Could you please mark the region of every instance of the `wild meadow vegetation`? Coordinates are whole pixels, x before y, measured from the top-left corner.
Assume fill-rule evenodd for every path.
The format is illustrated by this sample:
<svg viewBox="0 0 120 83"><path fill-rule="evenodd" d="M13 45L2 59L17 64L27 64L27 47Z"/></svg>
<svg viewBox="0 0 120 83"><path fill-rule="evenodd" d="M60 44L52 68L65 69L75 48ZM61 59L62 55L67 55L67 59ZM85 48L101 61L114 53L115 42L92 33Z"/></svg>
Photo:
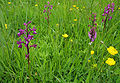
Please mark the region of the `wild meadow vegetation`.
<svg viewBox="0 0 120 83"><path fill-rule="evenodd" d="M120 0L48 0L50 1L44 0L0 0L0 83L60 83L116 83L120 83L120 25Z"/></svg>

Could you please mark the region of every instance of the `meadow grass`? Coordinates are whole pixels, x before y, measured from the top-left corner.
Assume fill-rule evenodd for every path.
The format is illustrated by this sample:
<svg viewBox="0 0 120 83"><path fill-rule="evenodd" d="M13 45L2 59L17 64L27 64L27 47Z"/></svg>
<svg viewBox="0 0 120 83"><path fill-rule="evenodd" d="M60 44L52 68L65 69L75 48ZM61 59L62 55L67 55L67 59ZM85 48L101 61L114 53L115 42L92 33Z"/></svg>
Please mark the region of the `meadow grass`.
<svg viewBox="0 0 120 83"><path fill-rule="evenodd" d="M49 27L46 20L46 14L42 12L44 11L44 6L48 2L45 0L10 0L11 4L8 4L9 0L0 0L0 83L21 83L25 82L36 83L59 83L57 82L66 83L72 82L75 83L105 83L120 83L120 53L113 56L108 52L106 47L112 46L116 48L119 52L120 50L120 1L118 0L61 0L50 0L50 4L53 5L53 9L51 10ZM34 36L34 40L29 43L33 43L37 44L37 48L30 48L30 68L31 78L28 77L28 64L25 58L26 48L23 46L22 48L18 48L17 42L15 42L19 40L17 34L20 28L25 29L23 23L27 23L28 21L32 21L30 27L36 26L37 30L37 34L38 35ZM98 25L96 29L97 37L93 43L89 45L90 40L88 36L88 32L91 29L87 26L92 22L88 19L92 13L97 13L96 21ZM111 16L113 16L111 20L107 22L106 26L106 30L102 31L104 26L102 22L102 15L105 7L113 1L115 5L115 9ZM115 59L116 65L110 66L104 62L110 57ZM64 33L68 34L67 38L62 37ZM95 54L91 55L91 50L94 50ZM75 4L79 9L73 7ZM5 24L7 24L7 29L5 28ZM100 43L103 40L104 44ZM35 6L36 3L39 6ZM78 21L74 21L75 18ZM73 8L72 10L69 8Z"/></svg>

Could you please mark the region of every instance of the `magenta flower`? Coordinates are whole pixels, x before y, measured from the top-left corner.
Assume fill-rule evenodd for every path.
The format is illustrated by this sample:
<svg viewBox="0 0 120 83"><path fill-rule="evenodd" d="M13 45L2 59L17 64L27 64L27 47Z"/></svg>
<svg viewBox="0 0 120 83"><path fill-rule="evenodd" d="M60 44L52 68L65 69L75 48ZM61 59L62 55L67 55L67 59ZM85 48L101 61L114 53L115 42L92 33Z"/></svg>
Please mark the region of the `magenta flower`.
<svg viewBox="0 0 120 83"><path fill-rule="evenodd" d="M50 8L51 9L54 7L51 5Z"/></svg>
<svg viewBox="0 0 120 83"><path fill-rule="evenodd" d="M46 8L48 6L46 5L43 7Z"/></svg>
<svg viewBox="0 0 120 83"><path fill-rule="evenodd" d="M49 20L51 12L51 11L53 7L52 4L51 6L49 1L47 2L48 4L44 6L45 10L44 8L43 13L46 13L47 15L48 16L44 18L47 20L48 26L49 24Z"/></svg>
<svg viewBox="0 0 120 83"><path fill-rule="evenodd" d="M113 17L109 16L111 18L107 19L110 21L112 18Z"/></svg>
<svg viewBox="0 0 120 83"><path fill-rule="evenodd" d="M49 0L48 3L49 4L50 4Z"/></svg>
<svg viewBox="0 0 120 83"><path fill-rule="evenodd" d="M35 30L33 33L33 34L37 34Z"/></svg>
<svg viewBox="0 0 120 83"><path fill-rule="evenodd" d="M26 55L28 54L25 54L25 59L28 59L29 55L30 54Z"/></svg>
<svg viewBox="0 0 120 83"><path fill-rule="evenodd" d="M44 18L47 20L47 17Z"/></svg>
<svg viewBox="0 0 120 83"><path fill-rule="evenodd" d="M92 43L96 38L97 34L94 27L90 29L90 32L88 32L88 35L91 40Z"/></svg>
<svg viewBox="0 0 120 83"><path fill-rule="evenodd" d="M104 30L106 27L106 23L108 19L109 22L112 18L113 17L109 15L112 13L113 13L114 9L114 5L115 7L114 3L110 3L112 4L109 4L105 7L104 12L102 15L103 16L106 18L102 19L102 21L104 24Z"/></svg>
<svg viewBox="0 0 120 83"><path fill-rule="evenodd" d="M88 35L89 37L91 42L92 42L96 39L97 33L95 30L97 26L97 23L95 23L96 19L96 13L92 13L91 17L88 19L92 21L92 24L87 26L91 28L90 31L89 33L88 31Z"/></svg>
<svg viewBox="0 0 120 83"><path fill-rule="evenodd" d="M50 13L48 14L52 13L48 10L53 8L53 5L50 5L50 2L48 0L48 5L46 5L43 7L47 9L44 9L43 13L48 12L46 13Z"/></svg>
<svg viewBox="0 0 120 83"><path fill-rule="evenodd" d="M20 29L19 31L21 31L17 34L19 37L23 34L26 33L25 30Z"/></svg>
<svg viewBox="0 0 120 83"><path fill-rule="evenodd" d="M27 24L27 25L31 23L31 22L30 20Z"/></svg>
<svg viewBox="0 0 120 83"><path fill-rule="evenodd" d="M104 12L102 15L103 16L105 16L105 20L103 18L102 21L103 23L103 19L105 21L107 18L108 17L109 17L109 21L113 18L110 16L110 12L111 14L114 10L114 5L115 7L114 3L110 3L112 4L109 4L105 7Z"/></svg>
<svg viewBox="0 0 120 83"><path fill-rule="evenodd" d="M18 42L17 40L17 44L19 44L18 48L22 48L22 45L21 44L25 42L21 41L21 38Z"/></svg>
<svg viewBox="0 0 120 83"><path fill-rule="evenodd" d="M32 47L36 48L37 45L35 44L29 46Z"/></svg>
<svg viewBox="0 0 120 83"><path fill-rule="evenodd" d="M44 9L43 13L45 13L47 11Z"/></svg>
<svg viewBox="0 0 120 83"><path fill-rule="evenodd" d="M32 30L31 27L30 30L33 31L33 34L38 34L36 32L35 25Z"/></svg>
<svg viewBox="0 0 120 83"><path fill-rule="evenodd" d="M26 41L21 41L21 39L18 41L17 42L18 45L19 43L18 48L22 48L22 42L24 44L27 50L27 54L25 54L26 59L28 59L28 65L29 63L29 51L30 47L32 47L36 48L37 45L35 44L29 46L29 42L35 38L33 38L34 36L29 34L32 32L33 34L37 34L36 31L35 26L32 28L34 29L28 28L28 24L32 23L31 22L30 20L28 23L24 23L24 24L26 28L27 29L22 30L24 29L20 29L18 34L17 34L19 38L21 35L24 35L24 40Z"/></svg>
<svg viewBox="0 0 120 83"><path fill-rule="evenodd" d="M89 17L89 20L93 21L92 22L92 24L90 25L88 25L88 27L92 27L90 28L95 27L95 29L97 25L96 20L96 13L92 13L91 17Z"/></svg>
<svg viewBox="0 0 120 83"><path fill-rule="evenodd" d="M25 23L24 24L27 28L27 24Z"/></svg>

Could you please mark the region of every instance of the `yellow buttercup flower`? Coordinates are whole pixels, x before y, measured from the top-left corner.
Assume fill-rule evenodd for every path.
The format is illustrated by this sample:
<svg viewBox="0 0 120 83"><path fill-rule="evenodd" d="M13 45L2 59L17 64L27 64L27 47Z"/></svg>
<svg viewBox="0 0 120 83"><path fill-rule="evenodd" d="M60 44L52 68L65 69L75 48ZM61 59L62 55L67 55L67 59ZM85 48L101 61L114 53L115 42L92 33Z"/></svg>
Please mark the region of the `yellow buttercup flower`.
<svg viewBox="0 0 120 83"><path fill-rule="evenodd" d="M76 7L76 9L79 9L79 7Z"/></svg>
<svg viewBox="0 0 120 83"><path fill-rule="evenodd" d="M114 65L115 65L116 62L115 62L113 58L108 58L105 63L106 63L111 66Z"/></svg>
<svg viewBox="0 0 120 83"><path fill-rule="evenodd" d="M74 8L70 8L70 11L74 10L72 9Z"/></svg>
<svg viewBox="0 0 120 83"><path fill-rule="evenodd" d="M39 4L35 4L36 8L38 5Z"/></svg>
<svg viewBox="0 0 120 83"><path fill-rule="evenodd" d="M69 35L66 34L62 35L64 38L67 38L68 36Z"/></svg>
<svg viewBox="0 0 120 83"><path fill-rule="evenodd" d="M7 29L7 24L5 24L5 28Z"/></svg>
<svg viewBox="0 0 120 83"><path fill-rule="evenodd" d="M118 9L120 10L120 6Z"/></svg>
<svg viewBox="0 0 120 83"><path fill-rule="evenodd" d="M118 52L113 46L109 46L111 47L107 48L108 52L112 55L118 54Z"/></svg>
<svg viewBox="0 0 120 83"><path fill-rule="evenodd" d="M77 21L77 19L74 19L74 21Z"/></svg>
<svg viewBox="0 0 120 83"><path fill-rule="evenodd" d="M76 5L73 5L73 7L76 7Z"/></svg>
<svg viewBox="0 0 120 83"><path fill-rule="evenodd" d="M91 52L91 55L95 54L94 53L93 49Z"/></svg>
<svg viewBox="0 0 120 83"><path fill-rule="evenodd" d="M11 2L8 2L8 4L11 4Z"/></svg>

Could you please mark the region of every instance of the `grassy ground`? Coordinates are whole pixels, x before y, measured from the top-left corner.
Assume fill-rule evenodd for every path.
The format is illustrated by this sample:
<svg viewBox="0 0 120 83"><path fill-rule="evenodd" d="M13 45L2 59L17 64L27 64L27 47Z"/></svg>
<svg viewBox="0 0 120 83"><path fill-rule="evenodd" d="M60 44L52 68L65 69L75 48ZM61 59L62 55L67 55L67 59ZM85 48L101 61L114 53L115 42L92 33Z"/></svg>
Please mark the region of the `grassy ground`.
<svg viewBox="0 0 120 83"><path fill-rule="evenodd" d="M53 9L51 10L49 27L45 18L47 14L43 13L45 3L46 5L48 1L42 0L10 0L11 4L8 4L9 0L0 0L0 83L20 83L27 82L36 83L34 82L43 83L57 83L59 82L64 83L69 82L78 83L82 82L83 83L104 83L102 82L109 83L120 83L120 53L113 56L108 52L106 47L112 46L116 48L119 52L120 50L120 1L118 0L104 0L50 0L50 4L53 5ZM30 68L31 78L28 77L28 64L25 58L26 48L23 46L22 48L18 48L17 42L19 38L17 34L20 28L25 29L23 23L27 23L28 21L32 21L30 27L36 26L37 30L37 35L34 36L34 40L30 42L37 44L37 48L30 48ZM88 36L88 32L91 29L87 26L92 22L88 19L92 13L97 13L96 21L98 25L96 29L97 37L93 43L89 45L90 40ZM115 11L111 14L112 18L110 21L107 21L106 30L103 31L102 15L105 7L112 2L116 3L115 4ZM110 57L115 59L116 65L110 66L104 62ZM67 38L63 38L61 34L65 34L69 34ZM92 56L90 52L92 49L95 52ZM75 4L79 9L73 7ZM104 44L101 44L100 41L104 41ZM7 29L5 28L5 24L7 24ZM36 3L39 6L35 6ZM75 18L78 21L74 21ZM72 10L69 8L73 8Z"/></svg>

